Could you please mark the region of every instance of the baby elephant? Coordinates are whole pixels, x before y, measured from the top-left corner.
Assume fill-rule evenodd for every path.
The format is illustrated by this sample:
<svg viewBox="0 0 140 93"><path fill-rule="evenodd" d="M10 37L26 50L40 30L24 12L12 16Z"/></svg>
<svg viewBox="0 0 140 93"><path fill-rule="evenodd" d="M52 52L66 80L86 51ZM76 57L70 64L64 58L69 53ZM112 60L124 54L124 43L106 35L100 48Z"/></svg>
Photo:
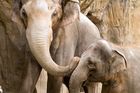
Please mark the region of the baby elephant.
<svg viewBox="0 0 140 93"><path fill-rule="evenodd" d="M80 87L83 85L85 85L85 82L101 82L103 86L102 87L102 93L140 93L140 52L140 48L132 47L134 48L124 48L111 44L104 40L100 40L95 43L89 46L89 47L82 55L79 63L77 67L72 74L71 78L70 79L70 86L69 84L70 89L70 93L80 93Z"/></svg>

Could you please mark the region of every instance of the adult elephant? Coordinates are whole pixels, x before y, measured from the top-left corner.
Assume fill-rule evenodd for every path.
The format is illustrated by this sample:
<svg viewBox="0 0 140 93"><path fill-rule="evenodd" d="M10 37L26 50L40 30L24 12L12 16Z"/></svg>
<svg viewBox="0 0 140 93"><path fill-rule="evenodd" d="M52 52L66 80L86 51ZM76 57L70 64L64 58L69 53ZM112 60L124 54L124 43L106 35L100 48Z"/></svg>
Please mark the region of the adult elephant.
<svg viewBox="0 0 140 93"><path fill-rule="evenodd" d="M133 47L133 48L114 46L116 45L111 44L104 40L100 40L89 46L89 47L82 55L80 62L77 67L74 71L71 77L70 82L70 93L80 93L80 88L81 84L85 81L85 83L96 82L102 82L103 86L102 87L102 93L139 93L140 89L140 83L139 85L140 79L139 71L140 61L139 63L140 58L139 54L140 52L138 47Z"/></svg>
<svg viewBox="0 0 140 93"><path fill-rule="evenodd" d="M80 56L87 47L92 43L100 39L100 35L99 31L95 25L85 16L81 13L80 12L79 4L78 0L70 0L66 1L56 0L31 0L24 4L21 10L21 15L25 24L26 28L26 35L28 43L32 53L37 60L41 67L45 69L49 74L48 79L48 93L58 93L62 84L62 82L68 83L67 78L63 80L63 76L68 75L70 74L77 65L78 61L78 58L74 58L74 56ZM72 60L73 62L70 61ZM62 77L57 77L60 76Z"/></svg>

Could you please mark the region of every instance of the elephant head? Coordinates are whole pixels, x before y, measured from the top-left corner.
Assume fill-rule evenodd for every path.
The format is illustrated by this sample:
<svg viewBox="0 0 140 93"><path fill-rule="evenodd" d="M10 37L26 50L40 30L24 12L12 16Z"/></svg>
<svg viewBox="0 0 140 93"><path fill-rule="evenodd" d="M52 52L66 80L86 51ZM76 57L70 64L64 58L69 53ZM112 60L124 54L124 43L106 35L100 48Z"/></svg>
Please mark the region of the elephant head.
<svg viewBox="0 0 140 93"><path fill-rule="evenodd" d="M104 82L110 79L115 74L126 69L127 65L125 56L120 52L114 49L112 49L110 45L104 40L100 40L96 42L89 46L87 50L82 54L80 61L78 65L72 74L70 80L70 86L69 84L70 89L70 93L80 93L80 88L82 85L84 81L93 82Z"/></svg>
<svg viewBox="0 0 140 93"><path fill-rule="evenodd" d="M26 37L31 51L34 56L37 60L40 65L49 73L53 75L57 75L62 76L72 71L77 66L78 62L71 62L71 64L67 66L60 66L55 63L52 58L50 52L50 46L53 39L53 28L55 27L64 25L65 21L67 23L66 25L70 24L71 23L77 19L80 11L79 9L79 5L77 0L72 0L67 1L65 5L64 4L62 9L61 1L57 0L30 0L25 4L24 4L21 10L21 16L24 21L24 22L26 25ZM69 11L66 10L69 8L73 9Z"/></svg>

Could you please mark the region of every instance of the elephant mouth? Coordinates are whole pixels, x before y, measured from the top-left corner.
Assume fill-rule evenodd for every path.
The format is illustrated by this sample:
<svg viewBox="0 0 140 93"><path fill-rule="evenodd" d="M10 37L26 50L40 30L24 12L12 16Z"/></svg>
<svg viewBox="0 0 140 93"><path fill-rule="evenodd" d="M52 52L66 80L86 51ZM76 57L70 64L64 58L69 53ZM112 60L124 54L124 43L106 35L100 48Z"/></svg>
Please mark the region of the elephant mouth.
<svg viewBox="0 0 140 93"><path fill-rule="evenodd" d="M102 74L104 73L91 73L88 75L88 79L86 79L90 82L99 82L103 80L103 77L106 77Z"/></svg>
<svg viewBox="0 0 140 93"><path fill-rule="evenodd" d="M82 87L86 86L89 82L99 82L99 78L97 76L93 75L91 76L93 77L89 76L88 77L84 82L83 80Z"/></svg>
<svg viewBox="0 0 140 93"><path fill-rule="evenodd" d="M83 87L87 85L88 81L89 80L85 80L84 82L83 80L82 87Z"/></svg>

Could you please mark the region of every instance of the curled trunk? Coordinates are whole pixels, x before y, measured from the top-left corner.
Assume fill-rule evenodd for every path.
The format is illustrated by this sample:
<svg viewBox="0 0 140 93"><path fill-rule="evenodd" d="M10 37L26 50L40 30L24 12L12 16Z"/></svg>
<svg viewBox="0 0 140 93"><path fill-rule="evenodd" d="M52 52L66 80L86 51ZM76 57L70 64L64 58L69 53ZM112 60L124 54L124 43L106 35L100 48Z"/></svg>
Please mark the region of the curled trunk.
<svg viewBox="0 0 140 93"><path fill-rule="evenodd" d="M28 39L29 46L33 54L37 60L40 65L49 73L53 75L62 76L67 74L74 70L78 63L78 62L75 61L71 62L71 64L67 66L63 67L65 66L60 66L55 63L52 59L50 53L50 46L52 39L52 30L49 26L48 28L46 24L45 26L42 25L38 27L38 24L34 25L33 24L29 26L28 27L26 33L27 41ZM37 23L36 21L35 23Z"/></svg>
<svg viewBox="0 0 140 93"><path fill-rule="evenodd" d="M80 93L80 88L81 88L84 81L87 80L88 69L86 67L82 67L81 63L79 63L79 64L72 74L70 79L70 83L69 87L70 89L70 93Z"/></svg>

